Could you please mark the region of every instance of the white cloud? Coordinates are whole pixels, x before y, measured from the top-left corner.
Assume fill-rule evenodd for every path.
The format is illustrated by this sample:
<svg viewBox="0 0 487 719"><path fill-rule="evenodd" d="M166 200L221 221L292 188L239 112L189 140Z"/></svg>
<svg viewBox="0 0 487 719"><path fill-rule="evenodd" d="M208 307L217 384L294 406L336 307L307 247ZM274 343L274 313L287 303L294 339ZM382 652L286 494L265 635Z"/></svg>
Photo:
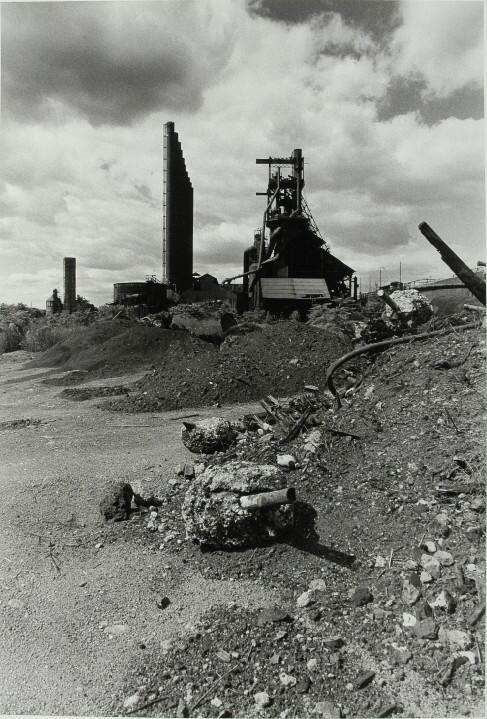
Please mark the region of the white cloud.
<svg viewBox="0 0 487 719"><path fill-rule="evenodd" d="M468 0L464 2L456 0L406 0L401 3L402 23L396 32L394 45L396 68L398 74L415 76L426 80L426 95L445 97L466 85L471 85L481 88L483 84L483 3L476 0Z"/></svg>
<svg viewBox="0 0 487 719"><path fill-rule="evenodd" d="M150 97L141 112L115 93L106 124L90 124L75 95L60 96L51 106L49 118L4 122L0 192L0 239L5 276L0 300L32 300L40 305L62 278L62 256L77 256L79 292L98 304L111 298L113 282L143 279L146 273L161 275L162 123L174 119L195 191L195 270L223 277L241 272L242 254L262 220L263 199L254 192L266 190L267 168L255 165L255 157L286 154L301 146L305 155L306 194L312 211L334 254L362 273L387 264L395 268L401 255L412 257L426 270L442 274L442 262L417 234L417 224L425 219L441 233L461 239L458 249L469 262L479 258L483 250L483 122L451 118L428 127L414 111L385 122L377 120L377 107L395 73L387 48L377 47L363 30L347 26L337 14L290 26L246 14L244 2L181 2L184 11L177 13L171 3L155 4L140 13L157 31L140 51L146 62L162 57L154 37L184 36L185 86L199 95L197 104L155 108ZM108 3L97 20L113 54L130 35L130 12L124 4ZM414 44L412 15L404 12L404 25L394 42L401 40L402 72L407 72L408 41ZM424 16L431 33L430 53L441 60L446 51L436 37L429 12ZM131 56L138 54L139 29L129 47ZM449 14L441 27L451 24ZM455 44L451 55L460 56Z"/></svg>

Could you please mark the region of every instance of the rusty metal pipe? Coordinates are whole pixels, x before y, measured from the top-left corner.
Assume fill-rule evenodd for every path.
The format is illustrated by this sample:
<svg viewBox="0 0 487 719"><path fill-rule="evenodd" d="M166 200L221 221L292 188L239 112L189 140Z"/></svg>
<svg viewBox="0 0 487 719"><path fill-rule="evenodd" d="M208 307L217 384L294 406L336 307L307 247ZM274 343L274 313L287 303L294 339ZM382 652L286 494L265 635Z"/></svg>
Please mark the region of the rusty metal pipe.
<svg viewBox="0 0 487 719"><path fill-rule="evenodd" d="M240 504L243 509L258 509L267 507L293 503L296 501L296 493L294 488L285 488L285 489L249 495L240 496Z"/></svg>
<svg viewBox="0 0 487 719"><path fill-rule="evenodd" d="M385 302L399 317L403 314L400 308L397 304L385 290L381 289L377 293L378 296L382 298Z"/></svg>
<svg viewBox="0 0 487 719"><path fill-rule="evenodd" d="M341 401L334 385L332 375L339 367L350 359L361 354L380 349L393 345L425 339L431 337L445 335L456 331L468 329L474 329L478 327L478 323L469 323L464 325L458 325L454 327L415 335L409 335L398 338L392 338L375 343L359 347L343 356L337 360L328 368L326 376L326 383L329 390L333 395L337 401L339 407L341 407Z"/></svg>

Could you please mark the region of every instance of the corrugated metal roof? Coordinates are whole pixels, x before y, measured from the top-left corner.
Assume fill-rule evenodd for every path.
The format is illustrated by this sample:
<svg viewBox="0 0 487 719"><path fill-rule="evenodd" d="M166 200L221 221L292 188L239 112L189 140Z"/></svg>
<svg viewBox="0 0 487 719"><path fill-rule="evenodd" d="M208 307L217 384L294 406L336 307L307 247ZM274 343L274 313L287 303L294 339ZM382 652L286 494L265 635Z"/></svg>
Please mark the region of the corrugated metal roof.
<svg viewBox="0 0 487 719"><path fill-rule="evenodd" d="M326 282L323 278L261 278L260 282L263 297L267 299L304 299L308 297L313 297L330 298L330 294Z"/></svg>

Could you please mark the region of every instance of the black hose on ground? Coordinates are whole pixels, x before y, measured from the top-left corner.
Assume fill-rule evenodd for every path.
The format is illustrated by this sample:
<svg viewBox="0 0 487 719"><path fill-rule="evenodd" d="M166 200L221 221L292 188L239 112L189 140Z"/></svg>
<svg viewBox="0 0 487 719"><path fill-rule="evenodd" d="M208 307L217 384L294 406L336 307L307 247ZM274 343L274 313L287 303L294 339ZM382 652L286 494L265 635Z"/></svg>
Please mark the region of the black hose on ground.
<svg viewBox="0 0 487 719"><path fill-rule="evenodd" d="M416 335L409 335L404 337L387 339L379 342L359 347L352 351L344 355L337 360L328 368L326 376L326 385L337 401L339 407L341 407L341 401L333 382L332 375L340 366L355 356L392 345L415 341L432 337L444 335L458 330L473 329L478 327L478 323L469 323L462 325L458 325L454 327L424 333Z"/></svg>

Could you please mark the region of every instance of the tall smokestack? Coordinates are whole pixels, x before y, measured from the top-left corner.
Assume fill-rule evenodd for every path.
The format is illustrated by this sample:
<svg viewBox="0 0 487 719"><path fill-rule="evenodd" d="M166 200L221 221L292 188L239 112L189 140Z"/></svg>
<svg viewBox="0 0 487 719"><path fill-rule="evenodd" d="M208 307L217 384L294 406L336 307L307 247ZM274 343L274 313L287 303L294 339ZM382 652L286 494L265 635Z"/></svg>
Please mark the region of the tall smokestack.
<svg viewBox="0 0 487 719"><path fill-rule="evenodd" d="M64 265L64 311L70 313L76 311L76 258L72 257L65 257L63 261Z"/></svg>
<svg viewBox="0 0 487 719"><path fill-rule="evenodd" d="M175 130L173 122L168 122L164 125L163 142L163 233L162 253L163 282L175 286L179 290L189 289L192 285L193 259L193 189L186 166L178 134Z"/></svg>

